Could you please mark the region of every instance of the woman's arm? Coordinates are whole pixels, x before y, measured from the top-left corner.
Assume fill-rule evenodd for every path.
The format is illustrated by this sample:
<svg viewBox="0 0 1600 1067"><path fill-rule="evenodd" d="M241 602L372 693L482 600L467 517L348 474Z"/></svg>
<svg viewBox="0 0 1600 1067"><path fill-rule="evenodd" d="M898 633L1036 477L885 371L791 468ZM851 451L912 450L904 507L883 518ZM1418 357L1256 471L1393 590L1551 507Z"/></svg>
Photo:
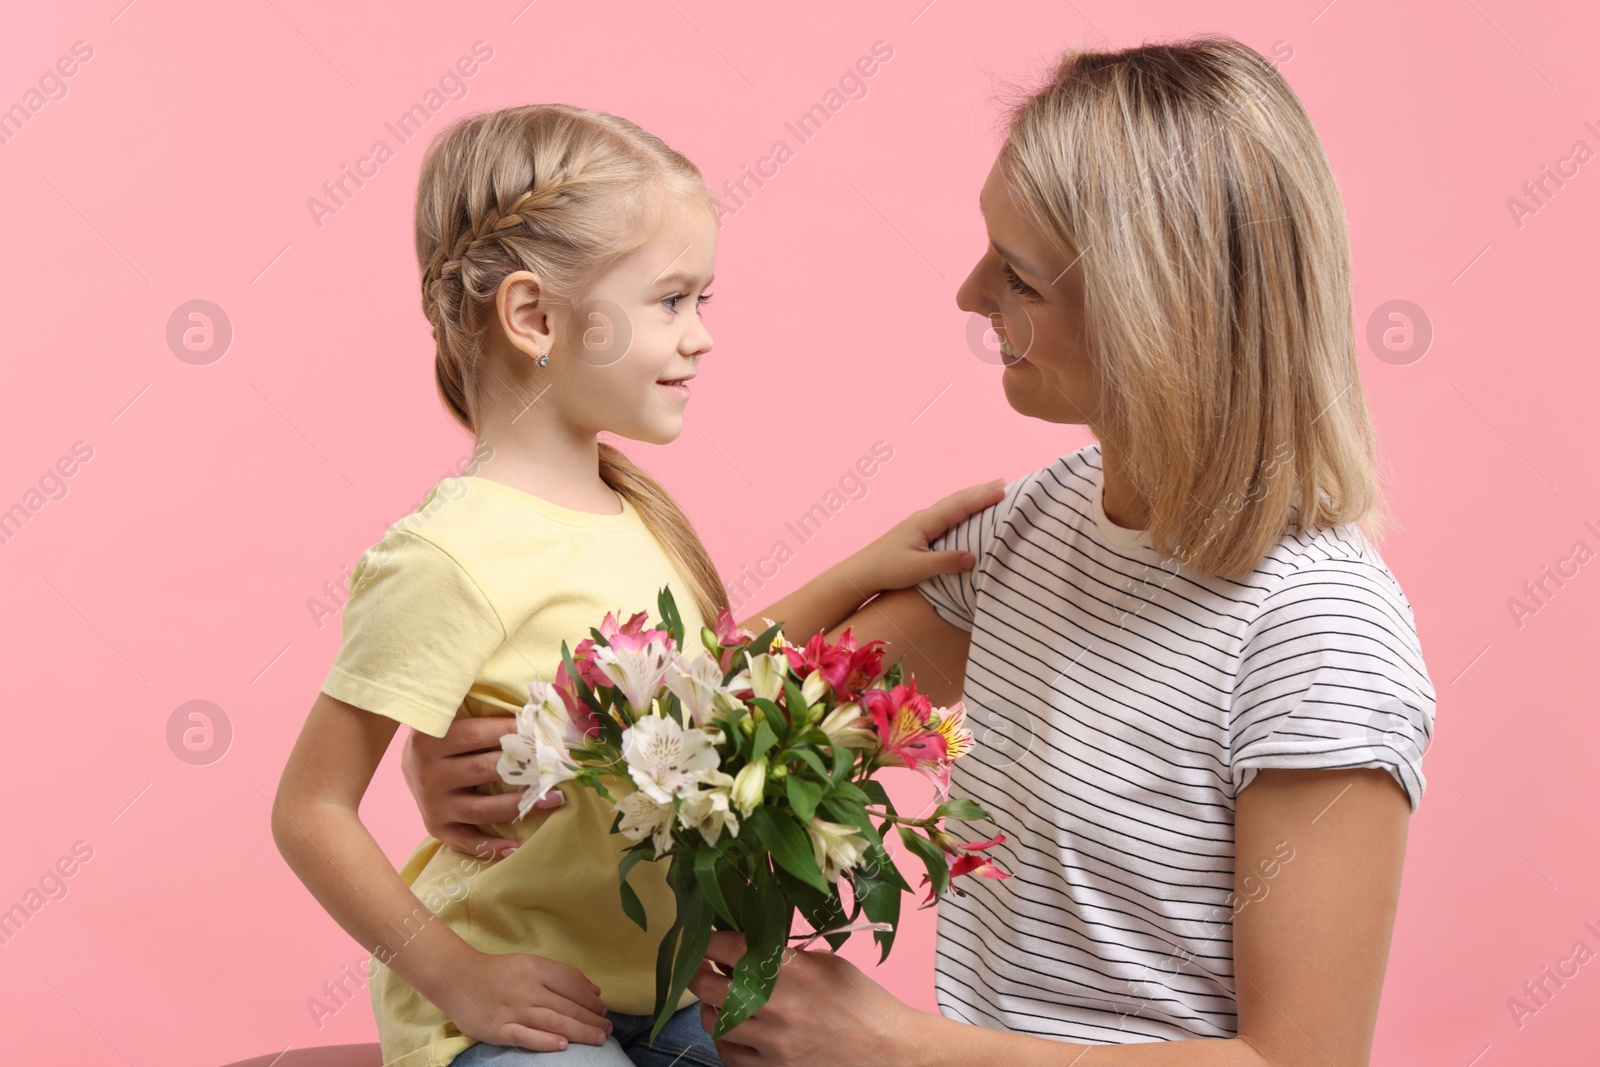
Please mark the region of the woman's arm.
<svg viewBox="0 0 1600 1067"><path fill-rule="evenodd" d="M1368 1062L1400 886L1409 814L1407 797L1387 771L1265 770L1236 798L1236 891L1245 902L1233 919L1239 1026L1238 1037L1104 1046L1076 1045L967 1025L906 1006L843 958L822 950L797 953L783 964L772 1000L718 1045L730 1067L817 1063L927 1067L1001 1061L1013 1067L1094 1067L1364 1067ZM703 966L689 987L702 999L703 1023L710 1029L727 992L727 979ZM741 936L715 932L708 955L726 969L744 952Z"/></svg>
<svg viewBox="0 0 1600 1067"><path fill-rule="evenodd" d="M274 801L271 823L273 837L286 861L335 921L386 966L454 1019L463 1032L482 1040L548 1050L566 1047L566 1038L598 1045L610 1029L597 988L572 967L524 954L493 956L478 952L432 913L404 882L359 819L358 807L399 723L319 693L290 756ZM487 970L496 972L501 990L485 980Z"/></svg>

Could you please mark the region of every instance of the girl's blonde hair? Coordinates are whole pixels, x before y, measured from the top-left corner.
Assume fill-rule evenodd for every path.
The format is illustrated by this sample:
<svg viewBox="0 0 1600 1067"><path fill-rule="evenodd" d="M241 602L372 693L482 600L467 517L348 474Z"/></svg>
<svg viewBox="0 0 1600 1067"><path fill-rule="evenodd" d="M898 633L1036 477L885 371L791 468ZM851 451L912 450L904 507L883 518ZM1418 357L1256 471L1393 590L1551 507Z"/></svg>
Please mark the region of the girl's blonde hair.
<svg viewBox="0 0 1600 1067"><path fill-rule="evenodd" d="M1338 188L1320 140L1295 94L1267 59L1232 38L1206 35L1183 42L1113 51L1070 50L1060 58L1047 85L1009 107L1000 165L1020 210L1083 271L1087 341L1107 389L1097 433L1117 446L1151 511L1150 534L1156 549L1203 573L1242 579L1287 531L1359 522L1375 537L1384 521L1375 471L1375 439L1357 369L1347 232Z"/></svg>
<svg viewBox="0 0 1600 1067"><path fill-rule="evenodd" d="M435 382L453 418L476 435L486 392L481 369L485 336L501 281L514 271L531 270L539 279L541 298L572 307L603 274L651 240L664 205L675 195L699 202L714 212L714 198L694 164L655 136L619 116L560 104L533 104L465 117L437 134L421 167L415 214L415 243L421 274L422 303L436 342ZM632 505L690 583L701 615L709 625L729 603L713 563L690 522L663 487L612 445L599 444L599 476Z"/></svg>

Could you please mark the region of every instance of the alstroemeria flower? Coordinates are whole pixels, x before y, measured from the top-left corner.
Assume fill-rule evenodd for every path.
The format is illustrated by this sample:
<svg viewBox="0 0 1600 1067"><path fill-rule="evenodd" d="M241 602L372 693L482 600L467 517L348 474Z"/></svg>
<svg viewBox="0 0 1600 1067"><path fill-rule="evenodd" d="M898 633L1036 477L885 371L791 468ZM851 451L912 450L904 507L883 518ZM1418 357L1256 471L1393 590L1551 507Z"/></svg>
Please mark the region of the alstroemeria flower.
<svg viewBox="0 0 1600 1067"><path fill-rule="evenodd" d="M958 702L943 710L935 725L935 729L945 739L946 758L952 761L961 757L969 751L973 743L973 736L971 731L965 727L965 710L963 702Z"/></svg>
<svg viewBox="0 0 1600 1067"><path fill-rule="evenodd" d="M664 679L668 662L673 653L671 640L650 640L634 648L631 642L605 647L599 647L594 650L595 665L621 692L636 714L643 714L649 707Z"/></svg>
<svg viewBox="0 0 1600 1067"><path fill-rule="evenodd" d="M837 882L843 871L854 867L863 857L868 843L856 827L813 817L805 826L811 841L815 861L828 882Z"/></svg>
<svg viewBox="0 0 1600 1067"><path fill-rule="evenodd" d="M959 896L966 895L952 883L954 878L971 873L986 878L996 880L1012 877L1009 873L1001 871L990 857L980 853L1006 840L1005 833L988 840L957 846L964 854L946 855L952 881L951 890ZM934 896L930 878L925 873L918 887L925 885L930 887L928 895L921 906L927 906L933 902Z"/></svg>
<svg viewBox="0 0 1600 1067"><path fill-rule="evenodd" d="M530 683L530 700L517 714L517 731L501 736L502 753L497 764L497 772L503 781L523 787L518 806L518 818L522 817L555 786L576 776L577 767L568 760L568 747L582 743L583 739L568 715L555 687L542 681L536 680Z"/></svg>
<svg viewBox="0 0 1600 1067"><path fill-rule="evenodd" d="M643 629L648 615L644 612L637 612L624 623L619 624L614 613L608 612L598 629L613 650L641 651L653 643L664 644L670 651L676 644L665 629ZM573 651L573 658L581 676L592 686L610 686L618 683L601 670L595 656L599 647L593 636L584 638Z"/></svg>
<svg viewBox="0 0 1600 1067"><path fill-rule="evenodd" d="M653 845L658 856L668 851L673 843L671 830L675 811L671 803L659 803L643 791L635 791L625 795L616 806L621 815L617 829L623 835L636 842L653 836Z"/></svg>
<svg viewBox="0 0 1600 1067"><path fill-rule="evenodd" d="M720 759L708 736L700 729L683 727L673 718L657 715L644 715L622 733L622 751L631 777L640 790L658 803L670 803L674 797L686 795L695 788L697 772L718 768Z"/></svg>
<svg viewBox="0 0 1600 1067"><path fill-rule="evenodd" d="M783 691L789 665L787 657L776 652L747 657L750 665L730 680L727 687L731 693L749 689L754 697L769 700L776 700Z"/></svg>
<svg viewBox="0 0 1600 1067"><path fill-rule="evenodd" d="M714 709L714 697L722 688L723 672L709 655L701 655L690 661L681 656L674 657L667 665L664 680L666 687L677 696L694 723L703 727L710 722Z"/></svg>
<svg viewBox="0 0 1600 1067"><path fill-rule="evenodd" d="M710 787L686 794L680 802L678 811L680 823L687 827L699 830L708 846L715 846L724 826L729 830L730 836L737 837L739 829L738 817L731 808L731 788L734 782L733 777L719 770L706 770L697 775L699 782Z"/></svg>
<svg viewBox="0 0 1600 1067"><path fill-rule="evenodd" d="M860 694L859 702L871 718L881 747L878 759L880 764L897 763L933 776L938 763L946 759L945 737L929 725L932 709L927 697L917 692L913 681L886 689L867 689Z"/></svg>
<svg viewBox="0 0 1600 1067"><path fill-rule="evenodd" d="M853 749L869 749L877 746L877 736L859 704L851 702L837 705L821 720L819 727L833 745Z"/></svg>
<svg viewBox="0 0 1600 1067"><path fill-rule="evenodd" d="M767 772L767 756L747 763L734 777L731 789L731 798L742 814L748 817L752 810L762 803Z"/></svg>

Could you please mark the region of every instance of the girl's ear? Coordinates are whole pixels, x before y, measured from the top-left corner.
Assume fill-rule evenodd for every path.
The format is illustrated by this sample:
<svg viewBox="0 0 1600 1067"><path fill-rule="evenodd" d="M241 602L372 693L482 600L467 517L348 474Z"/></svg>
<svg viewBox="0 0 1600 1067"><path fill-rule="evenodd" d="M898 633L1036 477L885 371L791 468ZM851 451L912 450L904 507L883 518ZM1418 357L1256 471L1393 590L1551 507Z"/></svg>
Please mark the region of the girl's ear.
<svg viewBox="0 0 1600 1067"><path fill-rule="evenodd" d="M522 270L511 273L502 281L496 293L496 313L501 330L512 345L535 360L549 353L554 343L554 324L550 311L550 303L537 276L532 271Z"/></svg>

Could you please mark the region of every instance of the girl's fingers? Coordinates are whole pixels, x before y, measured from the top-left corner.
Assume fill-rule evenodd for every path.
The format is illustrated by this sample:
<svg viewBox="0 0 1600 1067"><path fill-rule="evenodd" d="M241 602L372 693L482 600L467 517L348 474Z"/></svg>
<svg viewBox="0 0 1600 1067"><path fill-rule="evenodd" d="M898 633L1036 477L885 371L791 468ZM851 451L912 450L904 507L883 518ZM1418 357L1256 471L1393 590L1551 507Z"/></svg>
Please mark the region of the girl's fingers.
<svg viewBox="0 0 1600 1067"><path fill-rule="evenodd" d="M578 1008L585 1008L602 1017L606 1009L599 993L599 987L592 983L575 967L556 964L550 972L541 977L542 984L549 992Z"/></svg>
<svg viewBox="0 0 1600 1067"><path fill-rule="evenodd" d="M530 1007L523 1012L519 1023L534 1032L564 1037L571 1043L595 1046L602 1045L609 1032L604 1028L582 1023L551 1009L542 1007Z"/></svg>
<svg viewBox="0 0 1600 1067"><path fill-rule="evenodd" d="M583 1025L610 1032L612 1025L605 1015L603 1005L598 1005L598 998L593 999L600 1008L598 1012L580 1003L560 995L552 989L547 991L548 995L538 1006L549 1010Z"/></svg>
<svg viewBox="0 0 1600 1067"><path fill-rule="evenodd" d="M551 1052L564 1050L570 1042L562 1035L536 1029L513 1022L507 1022L496 1028L498 1033L504 1036L499 1039L512 1043L512 1047L542 1052Z"/></svg>
<svg viewBox="0 0 1600 1067"><path fill-rule="evenodd" d="M454 719L443 738L435 739L422 734L415 739L420 751L432 750L432 754L443 757L454 756L486 749L500 749L500 736L515 729L515 718L511 716L479 716L459 715Z"/></svg>
<svg viewBox="0 0 1600 1067"><path fill-rule="evenodd" d="M921 532L931 539L969 516L1001 501L1004 497L1005 483L1002 478L991 482L966 488L944 498L921 513L924 520L921 525Z"/></svg>

